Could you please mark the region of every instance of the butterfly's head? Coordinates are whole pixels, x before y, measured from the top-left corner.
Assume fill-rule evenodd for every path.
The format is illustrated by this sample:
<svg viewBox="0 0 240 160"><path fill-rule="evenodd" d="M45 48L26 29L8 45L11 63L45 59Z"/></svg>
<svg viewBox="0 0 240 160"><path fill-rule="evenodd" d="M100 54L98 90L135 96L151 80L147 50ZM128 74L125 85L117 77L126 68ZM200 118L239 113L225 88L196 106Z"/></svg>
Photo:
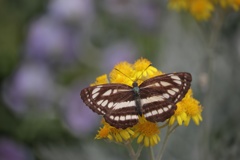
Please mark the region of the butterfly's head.
<svg viewBox="0 0 240 160"><path fill-rule="evenodd" d="M132 86L133 88L134 93L138 95L139 93L139 87L137 82L133 82Z"/></svg>
<svg viewBox="0 0 240 160"><path fill-rule="evenodd" d="M133 89L134 87L138 87L138 84L135 80L132 84Z"/></svg>

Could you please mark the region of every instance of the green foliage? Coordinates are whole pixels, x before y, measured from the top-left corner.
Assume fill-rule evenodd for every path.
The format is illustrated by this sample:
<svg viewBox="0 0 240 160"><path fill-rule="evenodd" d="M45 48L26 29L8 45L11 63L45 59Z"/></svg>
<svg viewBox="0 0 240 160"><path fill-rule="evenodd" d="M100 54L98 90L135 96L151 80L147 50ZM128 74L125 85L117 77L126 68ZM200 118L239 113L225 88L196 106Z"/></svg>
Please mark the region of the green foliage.
<svg viewBox="0 0 240 160"><path fill-rule="evenodd" d="M63 143L70 142L76 140L64 127L63 129L63 124L56 118L51 118L42 116L31 115L33 116L26 117L21 121L20 125L16 128L16 133L15 131L16 137L17 137L22 141L28 144L33 145L39 144L58 143Z"/></svg>
<svg viewBox="0 0 240 160"><path fill-rule="evenodd" d="M13 70L13 69L17 67L17 63L21 58L22 52L22 46L24 45L24 41L26 34L27 27L26 27L29 20L33 18L43 10L45 5L46 0L37 0L33 1L25 0L18 1L14 0L1 0L0 3L0 80L4 79L4 77L10 74Z"/></svg>

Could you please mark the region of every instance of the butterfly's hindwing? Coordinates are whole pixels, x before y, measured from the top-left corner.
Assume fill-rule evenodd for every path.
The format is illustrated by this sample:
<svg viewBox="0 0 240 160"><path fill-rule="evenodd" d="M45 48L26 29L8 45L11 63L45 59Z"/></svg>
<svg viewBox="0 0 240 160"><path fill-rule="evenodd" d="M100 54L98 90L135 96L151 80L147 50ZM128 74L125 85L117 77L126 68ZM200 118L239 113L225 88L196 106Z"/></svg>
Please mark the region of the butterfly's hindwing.
<svg viewBox="0 0 240 160"><path fill-rule="evenodd" d="M111 125L116 127L117 128L121 128L123 129L134 126L138 121L138 111L137 113L135 104L133 107L131 104L131 106L126 109L126 108L119 109L115 110L113 109L111 113L109 114L104 115L104 119Z"/></svg>
<svg viewBox="0 0 240 160"><path fill-rule="evenodd" d="M123 84L103 84L105 85L100 85L89 87L86 88L81 91L81 97L86 105L95 112L101 115L104 115L105 120L111 125L116 127L117 128L126 128L132 126L138 122L138 114L136 110L135 102L133 92L131 87Z"/></svg>
<svg viewBox="0 0 240 160"><path fill-rule="evenodd" d="M139 86L140 90L140 94L142 107L142 112L147 120L154 122L164 121L169 118L173 115L176 108L176 103L180 101L185 95L189 89L190 87L191 81L192 79L190 74L188 73L183 73L179 72L181 73L177 73L167 74L163 75L154 77L145 81Z"/></svg>

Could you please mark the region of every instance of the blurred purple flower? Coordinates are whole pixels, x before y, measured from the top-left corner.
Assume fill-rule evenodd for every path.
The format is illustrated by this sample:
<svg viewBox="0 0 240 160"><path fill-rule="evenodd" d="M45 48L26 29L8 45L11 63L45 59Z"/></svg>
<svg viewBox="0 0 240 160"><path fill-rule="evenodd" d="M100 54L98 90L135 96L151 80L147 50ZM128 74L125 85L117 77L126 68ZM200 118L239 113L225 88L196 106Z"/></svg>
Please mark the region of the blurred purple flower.
<svg viewBox="0 0 240 160"><path fill-rule="evenodd" d="M92 0L67 0L69 1L63 0L52 0L49 5L49 9L50 15L52 15L58 19L60 20L67 21L74 21L78 23L78 22L83 24L86 23L91 20L94 14L94 8Z"/></svg>
<svg viewBox="0 0 240 160"><path fill-rule="evenodd" d="M138 52L137 47L131 42L127 40L123 40L112 44L110 44L110 46L103 51L104 55L103 56L101 67L101 69L105 72L110 72L115 65L122 61L127 61L131 63L135 61L136 60L136 56Z"/></svg>
<svg viewBox="0 0 240 160"><path fill-rule="evenodd" d="M36 60L44 60L56 62L59 61L67 62L73 60L76 53L74 53L74 45L77 45L75 41L74 36L76 37L76 35L71 34L70 30L69 30L56 22L55 20L45 16L35 21L34 21L30 27L29 33L27 39L26 48L26 52L27 56Z"/></svg>
<svg viewBox="0 0 240 160"><path fill-rule="evenodd" d="M67 127L74 135L82 137L87 136L90 132L94 132L96 129L96 127L100 125L100 116L99 116L87 107L82 101L80 97L80 92L82 88L83 87L77 86L78 87L74 86L72 90L64 95L62 99L61 104L63 111L63 116ZM88 85L84 86L87 87Z"/></svg>
<svg viewBox="0 0 240 160"><path fill-rule="evenodd" d="M15 142L9 139L4 138L0 138L0 160L28 160L33 159L29 154L26 149L26 148L19 144L18 144Z"/></svg>
<svg viewBox="0 0 240 160"><path fill-rule="evenodd" d="M30 102L33 106L39 106L44 109L45 108L49 107L51 101L53 101L56 88L54 88L54 84L51 73L49 73L49 71L46 67L41 64L37 63L33 64L29 63L25 63L20 67L10 81L5 84L3 92L4 99L11 109L15 112L20 114L25 113L28 108Z"/></svg>
<svg viewBox="0 0 240 160"><path fill-rule="evenodd" d="M114 16L118 17L119 18L127 18L131 17L133 8L134 7L134 3L133 2L135 1L129 0L104 0L103 3L103 8L108 12Z"/></svg>
<svg viewBox="0 0 240 160"><path fill-rule="evenodd" d="M159 11L160 7L152 1L140 0L104 0L103 3L103 7L107 12L113 16L124 19L130 19L138 23L140 27L142 27L145 29L152 29L157 27L159 20Z"/></svg>
<svg viewBox="0 0 240 160"><path fill-rule="evenodd" d="M159 14L160 16L160 10L159 12L160 7L156 4L152 3L148 1L146 1L138 4L134 9L133 13L138 24L145 29L147 29L151 30L157 28L159 23L158 23L160 20Z"/></svg>

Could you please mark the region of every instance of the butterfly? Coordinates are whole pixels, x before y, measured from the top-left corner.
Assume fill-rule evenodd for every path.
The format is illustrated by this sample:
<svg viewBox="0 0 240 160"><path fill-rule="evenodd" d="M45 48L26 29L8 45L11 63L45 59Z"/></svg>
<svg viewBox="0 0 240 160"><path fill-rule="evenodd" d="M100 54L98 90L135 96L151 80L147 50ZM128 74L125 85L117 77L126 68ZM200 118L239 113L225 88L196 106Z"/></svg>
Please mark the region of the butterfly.
<svg viewBox="0 0 240 160"><path fill-rule="evenodd" d="M144 116L148 121L153 122L162 122L171 117L174 113L176 109L176 104L183 99L189 89L191 85L192 78L190 73L184 72L179 72L175 73L171 73L153 77L144 81L139 85L135 80L131 87L125 84L115 83L103 84L89 87L82 89L80 95L83 101L91 110L104 117L105 121L116 128L120 128L125 129L133 126L137 124L140 116Z"/></svg>

